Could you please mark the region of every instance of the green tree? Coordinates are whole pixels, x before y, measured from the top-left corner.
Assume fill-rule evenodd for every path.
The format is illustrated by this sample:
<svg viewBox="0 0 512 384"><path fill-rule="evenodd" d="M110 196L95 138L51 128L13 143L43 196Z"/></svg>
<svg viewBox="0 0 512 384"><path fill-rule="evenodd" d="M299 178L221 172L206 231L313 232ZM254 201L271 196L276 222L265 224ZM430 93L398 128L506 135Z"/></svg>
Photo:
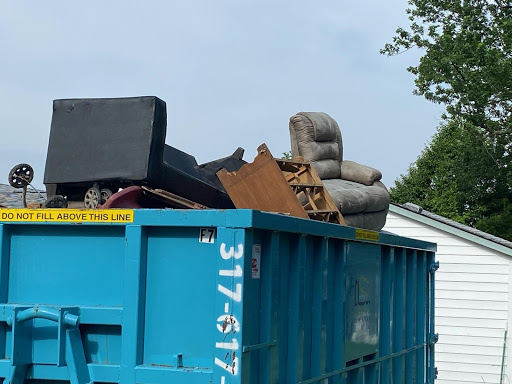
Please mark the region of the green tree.
<svg viewBox="0 0 512 384"><path fill-rule="evenodd" d="M430 143L411 167L406 175L402 175L390 190L392 201L400 204L411 202L419 205L428 210L461 223L466 224L507 239L512 240L512 205L510 193L510 173L507 166L499 166L495 160L503 157L506 150L504 146L489 138L484 130L460 119L450 121L441 125Z"/></svg>
<svg viewBox="0 0 512 384"><path fill-rule="evenodd" d="M512 0L409 0L410 8L406 10L410 23L406 28L399 27L391 43L385 45L380 53L392 56L414 48L422 50L423 54L417 66L408 67L408 71L415 75L415 94L423 96L428 100L446 106L445 121L430 144L411 167L408 174L400 178L392 190L392 197L394 201L403 203L407 201L415 202L434 212L455 220L512 240L511 170L512 166Z"/></svg>
<svg viewBox="0 0 512 384"><path fill-rule="evenodd" d="M284 160L292 160L292 155L291 151L286 151L288 152L283 152L282 155L281 159Z"/></svg>
<svg viewBox="0 0 512 384"><path fill-rule="evenodd" d="M510 145L512 129L512 0L409 0L410 9L405 10L409 16L410 24L408 28L398 28L392 43L386 44L381 53L392 56L412 48L418 48L425 51L418 65L410 67L407 70L415 75L415 93L424 96L427 100L446 105L449 117L461 117L484 129L489 136L505 145Z"/></svg>

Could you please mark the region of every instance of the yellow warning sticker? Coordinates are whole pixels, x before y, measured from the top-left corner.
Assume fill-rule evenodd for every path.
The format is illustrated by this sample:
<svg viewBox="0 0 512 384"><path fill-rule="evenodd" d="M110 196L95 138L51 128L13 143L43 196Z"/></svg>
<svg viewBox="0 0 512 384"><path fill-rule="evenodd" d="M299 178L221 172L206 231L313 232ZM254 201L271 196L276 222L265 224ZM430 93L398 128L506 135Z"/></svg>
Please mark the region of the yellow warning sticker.
<svg viewBox="0 0 512 384"><path fill-rule="evenodd" d="M355 238L359 240L379 241L379 233L377 232L367 230L357 229L356 230Z"/></svg>
<svg viewBox="0 0 512 384"><path fill-rule="evenodd" d="M99 210L60 209L0 209L0 222L59 222L82 223L92 222L103 223L130 223L134 221L134 211L123 209Z"/></svg>

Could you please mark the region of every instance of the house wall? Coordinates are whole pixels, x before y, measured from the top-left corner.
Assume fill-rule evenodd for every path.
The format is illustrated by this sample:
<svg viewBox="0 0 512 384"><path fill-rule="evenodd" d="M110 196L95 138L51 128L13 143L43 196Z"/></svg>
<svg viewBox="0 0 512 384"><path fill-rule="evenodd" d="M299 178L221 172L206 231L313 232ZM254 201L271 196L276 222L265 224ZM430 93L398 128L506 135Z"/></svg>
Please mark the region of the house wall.
<svg viewBox="0 0 512 384"><path fill-rule="evenodd" d="M439 372L437 384L474 383L499 384L503 350L504 335L507 323L511 324L512 303L510 289L512 285L511 270L512 262L510 257L486 247L427 225L415 220L390 212L384 230L403 236L438 243L436 258L440 263L440 268L436 274L436 331L439 335L439 341L436 346L436 364ZM506 375L503 379L503 383L511 383L510 364L504 368ZM511 346L509 336L506 345Z"/></svg>

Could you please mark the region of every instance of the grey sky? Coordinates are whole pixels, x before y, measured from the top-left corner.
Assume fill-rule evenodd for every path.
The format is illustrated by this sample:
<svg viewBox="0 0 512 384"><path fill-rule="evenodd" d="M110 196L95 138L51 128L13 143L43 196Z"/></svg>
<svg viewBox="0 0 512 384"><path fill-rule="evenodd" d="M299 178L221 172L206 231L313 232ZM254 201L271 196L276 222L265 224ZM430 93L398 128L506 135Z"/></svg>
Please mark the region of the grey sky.
<svg viewBox="0 0 512 384"><path fill-rule="evenodd" d="M208 0L162 1L89 1L85 2L51 1L38 2L4 1L0 3L0 160L0 183L5 183L11 166L21 162L28 162L35 167L35 184L41 188L52 110L52 100L59 98L155 95L166 101L168 117L167 143L196 156L199 163L226 156L239 146L246 148L245 160L252 161L258 145L265 141L276 157L289 149L288 118L298 111L324 111L334 117L341 127L344 144L344 158L380 168L387 187L415 160L436 129L442 109L412 94L414 77L406 72L405 67L416 64L419 54L411 52L390 59L379 54L379 49L390 40L397 26L406 23L407 0L377 1L280 1Z"/></svg>

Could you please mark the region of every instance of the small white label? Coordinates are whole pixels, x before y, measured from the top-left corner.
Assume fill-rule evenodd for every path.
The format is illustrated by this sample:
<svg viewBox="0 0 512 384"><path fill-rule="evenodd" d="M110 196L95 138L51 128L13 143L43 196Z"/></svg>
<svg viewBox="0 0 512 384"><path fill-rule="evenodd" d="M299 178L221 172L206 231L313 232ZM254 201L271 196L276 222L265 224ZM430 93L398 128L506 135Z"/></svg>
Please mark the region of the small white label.
<svg viewBox="0 0 512 384"><path fill-rule="evenodd" d="M199 242L202 243L209 243L211 244L215 242L215 228L200 228L199 237Z"/></svg>
<svg viewBox="0 0 512 384"><path fill-rule="evenodd" d="M260 279L261 256L261 245L259 244L255 244L253 245L252 258L252 279Z"/></svg>

